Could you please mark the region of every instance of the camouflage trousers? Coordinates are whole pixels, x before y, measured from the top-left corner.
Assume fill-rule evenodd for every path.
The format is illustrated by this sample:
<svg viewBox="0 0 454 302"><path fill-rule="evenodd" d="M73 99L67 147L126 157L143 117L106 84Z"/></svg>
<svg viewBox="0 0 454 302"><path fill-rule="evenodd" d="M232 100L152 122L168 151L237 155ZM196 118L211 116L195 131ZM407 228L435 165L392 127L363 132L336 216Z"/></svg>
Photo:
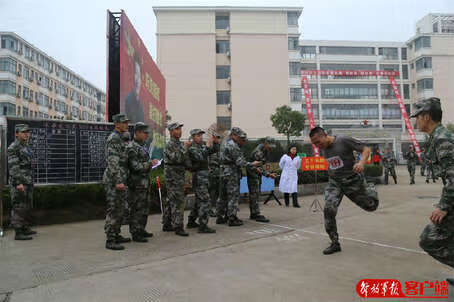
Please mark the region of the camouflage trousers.
<svg viewBox="0 0 454 302"><path fill-rule="evenodd" d="M426 181L430 180L432 178L433 181L437 180L438 178L435 173L433 167L433 166L434 165L430 164L426 166L428 167L427 168Z"/></svg>
<svg viewBox="0 0 454 302"><path fill-rule="evenodd" d="M407 168L410 175L410 181L413 182L414 182L415 177L415 173L416 163L412 162L408 163L407 164Z"/></svg>
<svg viewBox="0 0 454 302"><path fill-rule="evenodd" d="M420 170L420 174L421 176L425 176L426 168L427 170L427 165L423 162L421 165Z"/></svg>
<svg viewBox="0 0 454 302"><path fill-rule="evenodd" d="M195 193L195 201L192 209L187 220L194 221L198 218L200 226L207 226L209 218L209 213L211 208L210 197L208 189L209 183L208 176L209 178L209 170L204 170L202 171L198 171L193 173L193 189Z"/></svg>
<svg viewBox="0 0 454 302"><path fill-rule="evenodd" d="M104 229L106 234L107 240L115 240L116 236L120 234L122 221L124 217L124 212L125 204L127 197L127 191L116 190L114 185L109 184L105 184L104 189L105 187L107 205L106 212L105 226Z"/></svg>
<svg viewBox="0 0 454 302"><path fill-rule="evenodd" d="M211 208L214 210L217 206L217 201L219 197L220 193L220 181L219 170L213 172L211 171L210 170L209 179L209 192L211 204Z"/></svg>
<svg viewBox="0 0 454 302"><path fill-rule="evenodd" d="M227 197L227 189L224 175L220 177L219 188L219 196L216 202L216 215L219 217L226 217L227 215L228 204Z"/></svg>
<svg viewBox="0 0 454 302"><path fill-rule="evenodd" d="M368 184L363 176L358 174L355 174L349 177L340 179L334 179L330 177L329 181L324 193L325 202L324 211L324 218L325 228L332 242L338 242L338 236L336 218L338 208L344 195L345 195L353 202L364 210L371 212L376 210L379 204L378 194L373 184Z"/></svg>
<svg viewBox="0 0 454 302"><path fill-rule="evenodd" d="M397 181L397 177L395 169L395 167L393 166L389 167L385 167L385 184L388 184L388 179L390 174L396 182Z"/></svg>
<svg viewBox="0 0 454 302"><path fill-rule="evenodd" d="M454 268L454 215L448 215L443 219L441 224L436 225L432 223L428 224L423 231L420 236L420 241L419 243L421 248L434 258L440 262Z"/></svg>
<svg viewBox="0 0 454 302"><path fill-rule="evenodd" d="M14 187L11 187L10 191L12 207L11 216L11 226L16 229L30 226L30 210L32 206L33 196L33 185L24 185L24 192L18 190Z"/></svg>
<svg viewBox="0 0 454 302"><path fill-rule="evenodd" d="M148 188L138 188L129 191L129 227L131 235L136 235L144 231L147 223L149 211L149 202L148 197L149 193Z"/></svg>
<svg viewBox="0 0 454 302"><path fill-rule="evenodd" d="M249 201L250 215L260 215L259 201L260 195L260 183L261 179L259 174L247 171L247 178L249 194L248 193Z"/></svg>
<svg viewBox="0 0 454 302"><path fill-rule="evenodd" d="M227 216L230 218L237 217L237 213L239 210L240 188L241 173L234 173L226 176L225 175L223 179L224 183L225 196L225 201L222 201L227 203Z"/></svg>
<svg viewBox="0 0 454 302"><path fill-rule="evenodd" d="M171 226L176 229L184 228L184 220L185 198L184 192L185 174L185 170L183 166L175 168L166 167L165 171L165 175L167 192L167 196L166 200L163 205L163 222L162 222L164 226Z"/></svg>

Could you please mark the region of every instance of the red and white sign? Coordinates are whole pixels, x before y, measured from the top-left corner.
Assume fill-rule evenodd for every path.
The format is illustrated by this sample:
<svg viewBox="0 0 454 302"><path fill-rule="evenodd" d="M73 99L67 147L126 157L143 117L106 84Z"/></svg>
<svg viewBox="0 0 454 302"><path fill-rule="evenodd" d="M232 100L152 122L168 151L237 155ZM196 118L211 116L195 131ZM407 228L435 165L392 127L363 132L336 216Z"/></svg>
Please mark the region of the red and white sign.
<svg viewBox="0 0 454 302"><path fill-rule="evenodd" d="M322 75L344 76L399 76L399 71L387 71L365 70L301 70L301 74L302 76L313 75L319 75L324 76Z"/></svg>
<svg viewBox="0 0 454 302"><path fill-rule="evenodd" d="M307 77L306 76L302 76L302 87L304 91L305 96L306 112L309 124L311 130L315 127L315 123L312 105L311 102L311 94ZM320 155L319 148L314 145L312 145L315 157L319 157Z"/></svg>

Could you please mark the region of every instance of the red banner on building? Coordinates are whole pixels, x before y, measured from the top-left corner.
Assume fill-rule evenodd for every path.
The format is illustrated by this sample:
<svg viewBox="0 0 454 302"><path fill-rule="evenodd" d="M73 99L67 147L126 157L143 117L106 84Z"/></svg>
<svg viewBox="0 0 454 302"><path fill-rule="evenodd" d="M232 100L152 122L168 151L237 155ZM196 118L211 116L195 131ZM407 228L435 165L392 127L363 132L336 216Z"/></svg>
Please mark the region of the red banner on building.
<svg viewBox="0 0 454 302"><path fill-rule="evenodd" d="M302 76L313 75L319 75L324 76L322 75L344 76L399 76L399 71L387 71L365 70L301 70L301 74Z"/></svg>
<svg viewBox="0 0 454 302"><path fill-rule="evenodd" d="M305 171L324 171L328 170L329 166L329 164L324 157L305 157L303 158L302 159L302 170Z"/></svg>
<svg viewBox="0 0 454 302"><path fill-rule="evenodd" d="M311 130L315 127L315 123L312 105L311 100L311 94L309 85L308 80L306 76L302 76L302 87L304 91L306 108L306 112L309 124ZM319 149L315 145L311 145L313 146L314 155L319 158L320 154Z"/></svg>
<svg viewBox="0 0 454 302"><path fill-rule="evenodd" d="M399 91L398 86L393 76L389 76L389 80L392 86L395 95L405 123L407 129L409 134L410 139L414 146L419 159L421 162L421 150L418 143L413 127L401 96Z"/></svg>

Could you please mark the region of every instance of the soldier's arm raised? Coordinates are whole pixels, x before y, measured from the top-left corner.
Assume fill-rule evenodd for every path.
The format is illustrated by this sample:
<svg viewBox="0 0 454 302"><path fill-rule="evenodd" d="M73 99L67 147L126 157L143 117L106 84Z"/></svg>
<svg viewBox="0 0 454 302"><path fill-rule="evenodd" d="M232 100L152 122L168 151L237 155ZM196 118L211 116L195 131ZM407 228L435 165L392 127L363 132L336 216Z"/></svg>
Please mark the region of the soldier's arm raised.
<svg viewBox="0 0 454 302"><path fill-rule="evenodd" d="M8 167L12 186L15 186L26 183L26 181L25 177L22 173L20 167L20 160L18 154L17 155L18 150L15 148L8 148L7 155L8 153Z"/></svg>

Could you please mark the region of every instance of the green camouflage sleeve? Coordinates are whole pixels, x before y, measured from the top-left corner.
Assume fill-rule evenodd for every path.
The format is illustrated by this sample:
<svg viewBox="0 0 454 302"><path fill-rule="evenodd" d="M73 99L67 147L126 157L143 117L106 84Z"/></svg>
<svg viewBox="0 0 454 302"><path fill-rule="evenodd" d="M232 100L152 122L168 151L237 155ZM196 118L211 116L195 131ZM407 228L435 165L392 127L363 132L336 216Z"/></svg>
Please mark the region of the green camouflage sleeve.
<svg viewBox="0 0 454 302"><path fill-rule="evenodd" d="M124 183L123 177L121 173L120 165L120 161L122 154L123 150L120 145L125 143L119 137L114 137L107 142L106 150L107 156L106 162L108 171L110 172L110 176L114 184L119 184Z"/></svg>
<svg viewBox="0 0 454 302"><path fill-rule="evenodd" d="M197 162L203 161L206 157L206 150L204 153L204 149L207 150L204 148L199 148L193 144L188 148L187 152L189 157L192 161Z"/></svg>
<svg viewBox="0 0 454 302"><path fill-rule="evenodd" d="M235 165L239 167L252 167L252 163L248 162L241 151L239 147L237 147L231 149L231 156L233 160L234 158Z"/></svg>
<svg viewBox="0 0 454 302"><path fill-rule="evenodd" d="M446 178L446 185L444 185L441 198L438 206L441 210L446 211L450 213L454 208L454 144L452 139L448 138L442 138L437 140L436 146L438 146L436 150L437 154L436 153L441 169L442 173Z"/></svg>
<svg viewBox="0 0 454 302"><path fill-rule="evenodd" d="M169 144L165 151L166 158L168 161L168 163L175 164L184 164L187 156L187 150L189 150L185 147L182 147L176 144Z"/></svg>
<svg viewBox="0 0 454 302"><path fill-rule="evenodd" d="M26 184L26 181L25 176L22 172L20 166L20 160L18 154L18 149L13 147L9 147L7 152L8 154L8 167L12 186L16 186L20 184Z"/></svg>
<svg viewBox="0 0 454 302"><path fill-rule="evenodd" d="M133 146L128 146L127 149L128 166L131 172L134 173L145 173L149 171L150 169L150 162L148 162L144 163L140 161L137 153Z"/></svg>

